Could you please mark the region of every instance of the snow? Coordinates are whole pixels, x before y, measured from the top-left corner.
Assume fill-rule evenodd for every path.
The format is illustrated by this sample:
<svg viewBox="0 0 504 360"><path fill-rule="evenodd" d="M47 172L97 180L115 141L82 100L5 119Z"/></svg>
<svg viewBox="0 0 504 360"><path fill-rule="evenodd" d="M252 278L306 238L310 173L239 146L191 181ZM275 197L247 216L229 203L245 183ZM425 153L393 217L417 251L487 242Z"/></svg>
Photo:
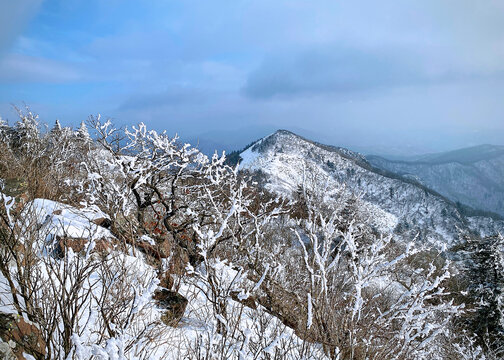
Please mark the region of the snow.
<svg viewBox="0 0 504 360"><path fill-rule="evenodd" d="M5 242L10 256L0 276L0 310L15 313L13 303L24 319L42 317L41 326L54 319L55 327L40 326L40 330L55 329L47 346L59 349L64 338L73 344L70 354L60 355L60 359L139 359L223 358L230 359L285 358L322 359L326 357L321 345L302 340L271 313L277 313L274 307L267 310L260 304L272 304L276 296L295 299L294 312L284 314L297 320L296 330L308 339L321 341L337 353L336 344L350 348L362 345L372 351L382 347L380 338L398 348L416 347L408 358L427 358L417 355L441 333L458 309L449 302L438 301L444 290L439 286L451 275L447 265L437 276L435 266L415 269L412 261L400 268L414 250L386 236L377 236L375 230L390 233L402 221L414 221L414 231L428 229L427 239L436 244L440 236L448 238L458 222L443 222L439 215L448 206L429 192L397 179L382 176L366 167L359 155L343 149L320 146L284 131L266 137L244 151L240 166L232 169L223 165L224 157L214 156L210 160L187 145L177 146L177 140L147 130L143 123L125 135L133 142L126 144L129 156L123 156L106 146L100 150L95 147L81 164L83 174L67 180L68 187L80 184L83 197L81 209L43 198L27 202L22 214L9 209L18 205L2 194L1 199L7 211L6 231L12 230L13 243ZM149 235L136 236L145 230L135 224L153 215L169 221L187 216L195 235L188 241L204 255L182 275L177 271L173 287L189 301L179 325L165 326L165 304L154 299L160 281L157 277L172 269L173 260L185 246L172 244L172 254L154 265L145 254L134 250L137 242L157 243ZM239 168L264 171L269 180L267 188L278 195L292 199L305 196L307 217L295 219L284 212L270 213L265 203L257 213L249 208L253 196L237 174ZM112 232L95 224L96 220L107 217L94 203L108 210L121 229L122 220L132 226L127 243L104 252L93 252L98 239L114 239ZM155 208L163 203L167 180L163 175L178 172L183 184L171 182L172 195L187 194L188 207L169 218L181 204L176 200L159 214ZM75 252L70 245L64 253L47 251L46 243L57 236L83 239L87 243L84 251ZM413 275L407 289L397 279L397 270L411 270ZM96 127L106 137L112 134L111 122ZM156 195L142 207L135 200L148 197L153 190ZM387 328L392 323L390 338L373 331ZM65 318L75 319L70 336ZM28 296L16 290L31 288L36 285ZM300 246L293 245L291 231L296 234ZM328 319L318 316L334 312L337 316ZM133 199L132 188L139 191ZM127 215L133 209L141 213ZM369 301L369 294L379 302ZM162 189L151 188L159 183ZM349 332L340 335L341 328Z"/></svg>
<svg viewBox="0 0 504 360"><path fill-rule="evenodd" d="M109 217L94 206L81 209L57 202L45 199L36 199L25 209L26 215L34 214L41 229L42 230L47 230L51 235L55 236L75 238L84 238L92 240L105 239L111 239L115 237L109 230L95 224L93 220Z"/></svg>
<svg viewBox="0 0 504 360"><path fill-rule="evenodd" d="M273 354L288 342L297 343L300 349L303 341L296 336L292 330L284 326L261 307L255 310L247 308L230 298L226 299L230 314L236 313L236 309L240 308L242 315L238 318L225 318L219 314L214 314L214 307L208 296L208 284L198 278L182 277L180 293L189 299L189 304L181 323L175 328L167 327L159 321L165 309L158 308L152 297L159 283L154 269L141 257L136 257L112 250L102 261L108 266L99 266L91 273L81 287L82 294L91 289L93 295L82 305L78 315L80 332L72 334L73 349L69 357L81 360L92 358L113 360L138 359L145 358L173 360L190 357L193 351L201 346L200 350L212 356L214 345L219 343L229 348L229 356L233 359L255 359L260 353ZM25 211L34 214L37 223L50 234L93 239L113 237L108 230L95 225L92 221L104 217L103 213L95 207L90 207L81 209L46 199L36 199L27 206ZM123 294L113 294L115 283L124 280L128 286L125 290L133 295L130 305L128 326L121 329L110 323L111 328L117 331L117 335L100 342L98 337L100 325L99 299L103 296L113 296L106 302L111 303ZM244 274L238 272L226 260L218 260L211 263L217 274L222 286L239 291L243 295L250 292L240 286ZM71 269L83 260L69 248L65 261L59 262L48 254L39 254L54 264L49 270L42 266L40 274L48 284L57 273ZM7 313L16 313L7 283L4 277L0 275L0 311ZM224 338L215 332L217 319L230 328L235 325L244 336L241 340ZM266 316L270 318L266 332L258 332L254 325L258 316ZM107 274L101 271L110 266L110 273L124 274L124 278L109 279L113 282L107 282ZM269 268L268 265L258 283L248 285L256 292L268 273ZM160 336L148 337L138 337L145 328ZM324 359L323 354L315 348L316 354L306 359ZM256 345L263 338L267 340L262 348L251 346L253 341ZM70 278L62 285L69 290L72 285ZM130 343L136 343L134 352L127 350ZM93 261L93 257L88 254L83 261ZM232 214L237 209L234 205L226 215ZM151 238L143 235L142 240L150 242ZM216 234L209 234L210 239L214 239ZM296 357L293 346L291 356ZM283 333L277 333L279 328L283 328ZM227 216L222 221L227 222ZM206 273L200 269L199 273Z"/></svg>
<svg viewBox="0 0 504 360"><path fill-rule="evenodd" d="M260 153L253 150L255 148L260 145L266 140L276 134L271 134L259 140L252 145L247 148L246 150L241 153L240 154L241 159L242 159L239 165L239 169L249 168L254 167L255 161L260 155Z"/></svg>
<svg viewBox="0 0 504 360"><path fill-rule="evenodd" d="M252 292L256 292L260 287L264 281L269 270L270 266L269 264L266 264L264 272L260 279L254 287L252 291Z"/></svg>
<svg viewBox="0 0 504 360"><path fill-rule="evenodd" d="M252 150L255 146L250 147L240 154L243 160L240 164L240 169L259 170L269 175L267 189L284 197L291 198L301 185L311 189L317 189L324 193L325 201L331 201L331 197L338 195L344 186L322 167L321 163L329 161L329 158L319 161L313 161L307 154L314 145L309 144L307 150L304 143L293 139L280 139L282 152L275 148L261 153ZM392 231L398 225L398 217L391 213L368 201L361 199L359 209L369 214L369 223L379 231L384 233ZM348 159L341 160L337 163L348 167ZM336 161L333 154L325 154L324 156L329 156L331 160Z"/></svg>
<svg viewBox="0 0 504 360"><path fill-rule="evenodd" d="M139 240L144 241L151 245L156 245L156 244L155 240L150 237L149 236L144 234L144 235L141 236Z"/></svg>
<svg viewBox="0 0 504 360"><path fill-rule="evenodd" d="M289 132L280 131L268 137L268 142L259 149L253 145L240 154L243 160L240 164L240 169L249 170L260 170L267 178L266 189L283 197L291 198L301 185L323 195L325 201L339 201L333 197L342 191L360 196L359 207L362 214L368 214L367 223L382 233L396 232L397 236L406 239L414 238L420 231L423 235L420 240L438 244L445 243L451 246L461 239L460 228L478 232L484 237L504 230L504 221L495 221L489 218L477 217L464 218L452 204L446 202L443 198L430 193L424 189L396 178L384 176L356 163L357 155L348 156L348 150L324 147L303 139ZM403 226L396 231L398 225Z"/></svg>
<svg viewBox="0 0 504 360"><path fill-rule="evenodd" d="M313 319L313 311L312 306L313 308L311 294L309 293L308 292L307 297L308 310L307 321L307 329L310 329L312 325Z"/></svg>
<svg viewBox="0 0 504 360"><path fill-rule="evenodd" d="M239 169L249 168L253 168L253 166L256 160L260 155L259 153L252 150L253 146L250 146L250 147L240 154L240 156L242 159L239 165Z"/></svg>

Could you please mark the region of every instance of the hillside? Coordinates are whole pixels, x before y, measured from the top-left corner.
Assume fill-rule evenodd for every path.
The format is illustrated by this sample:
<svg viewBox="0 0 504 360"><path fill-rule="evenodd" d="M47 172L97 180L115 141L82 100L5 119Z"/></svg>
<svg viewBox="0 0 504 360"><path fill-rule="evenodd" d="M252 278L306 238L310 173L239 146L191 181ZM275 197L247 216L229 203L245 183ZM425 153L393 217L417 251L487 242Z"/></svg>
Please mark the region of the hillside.
<svg viewBox="0 0 504 360"><path fill-rule="evenodd" d="M504 215L504 146L483 145L475 147L437 154L426 155L412 161L395 161L376 156L368 156L367 160L373 165L384 170L391 171L405 177L414 179L426 186L433 189L453 201L462 203L471 207Z"/></svg>
<svg viewBox="0 0 504 360"><path fill-rule="evenodd" d="M240 154L242 170L226 164L224 156L207 157L195 148L139 124L124 130L115 129L110 121L91 118L76 131L57 122L49 132L30 111L13 126L0 121L0 356L9 359L132 359L291 359L319 360L424 359L498 359L502 341L498 326L504 317L499 306L502 302L500 257L504 242L502 235L481 239L475 232L493 234L502 223L483 217L467 217L442 196L416 183L370 166L362 156L346 149L316 144L284 130L257 141ZM496 343L480 357L489 340ZM476 308L476 312L464 312L465 307Z"/></svg>
<svg viewBox="0 0 504 360"><path fill-rule="evenodd" d="M476 233L480 235L487 235L504 228L504 223L500 220L495 220L482 216L475 216L472 222L453 202L415 181L403 178L391 172L375 168L369 164L363 156L343 148L328 146L309 141L288 131L281 130L258 141L241 153L240 169L259 171L265 175L266 186L269 190L286 195L292 194L301 185L314 176L318 178L310 186L321 186L321 184L329 184L328 189L344 186L350 192L361 195L364 201L381 210L381 215L377 210L370 218L372 223L380 222L375 217L382 217L382 222L390 224L391 218L396 220L394 232L412 237L418 234L426 241L456 243L464 233ZM474 226L474 219L478 219L478 226Z"/></svg>

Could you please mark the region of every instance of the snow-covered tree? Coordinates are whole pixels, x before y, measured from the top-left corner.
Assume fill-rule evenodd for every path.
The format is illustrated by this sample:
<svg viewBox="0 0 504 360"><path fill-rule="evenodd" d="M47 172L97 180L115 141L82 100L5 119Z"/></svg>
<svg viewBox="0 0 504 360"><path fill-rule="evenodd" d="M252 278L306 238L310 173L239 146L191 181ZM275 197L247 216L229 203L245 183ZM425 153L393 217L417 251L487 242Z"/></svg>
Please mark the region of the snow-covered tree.
<svg viewBox="0 0 504 360"><path fill-rule="evenodd" d="M497 358L504 356L504 237L499 233L498 235L481 239L477 238L468 240L464 247L465 261L467 268L463 274L468 288L464 289L465 301L471 310L464 318L465 322L462 326L466 327L469 322L469 327L478 337L478 345L485 347L487 351L495 354Z"/></svg>
<svg viewBox="0 0 504 360"><path fill-rule="evenodd" d="M461 331L452 322L464 310L447 288L455 269L445 252L425 248L414 240L405 244L365 223L369 210L358 196L313 174L308 174L293 198L281 200L249 181L248 176L226 162L225 155L208 158L190 145L140 124L123 131L98 117L88 120L94 138L90 137L84 122L76 133L63 129L57 122L58 142L50 133L40 134L37 117L23 113L15 129L28 143L16 153L18 175L37 184L36 190L16 200L0 193L0 235L1 305L39 325L46 345L46 354L26 350L37 358L84 359L213 358L232 359L260 358L293 359L468 359L485 360L486 349L469 330ZM502 272L502 237L497 238L482 265L496 277L492 295L497 322L501 327L502 293L499 283ZM175 294L188 300L186 318L172 322L165 320L171 303L162 305L159 295L160 288L167 294ZM49 202L35 198L43 196L65 203Z"/></svg>
<svg viewBox="0 0 504 360"><path fill-rule="evenodd" d="M51 130L51 135L55 137L57 137L61 136L62 128L59 120L57 119L52 129Z"/></svg>
<svg viewBox="0 0 504 360"><path fill-rule="evenodd" d="M91 142L91 138L87 127L84 121L82 121L78 129L75 133L75 135L79 142L88 147Z"/></svg>
<svg viewBox="0 0 504 360"><path fill-rule="evenodd" d="M5 143L9 142L10 130L10 128L8 124L4 119L0 117L0 137L1 141Z"/></svg>
<svg viewBox="0 0 504 360"><path fill-rule="evenodd" d="M34 114L28 107L23 111L17 108L19 119L15 124L13 134L13 147L24 153L37 152L40 150L40 124L38 119L38 115Z"/></svg>

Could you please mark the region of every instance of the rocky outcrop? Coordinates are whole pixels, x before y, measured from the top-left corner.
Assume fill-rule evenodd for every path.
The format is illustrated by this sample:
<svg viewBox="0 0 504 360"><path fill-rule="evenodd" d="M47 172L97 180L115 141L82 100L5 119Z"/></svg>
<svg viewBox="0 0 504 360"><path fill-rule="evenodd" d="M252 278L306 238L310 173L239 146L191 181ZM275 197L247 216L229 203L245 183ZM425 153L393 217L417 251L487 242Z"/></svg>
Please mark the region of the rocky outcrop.
<svg viewBox="0 0 504 360"><path fill-rule="evenodd" d="M160 280L159 285L162 288L169 290L173 287L174 283L173 277L172 276L169 271L166 271L158 276L159 280Z"/></svg>
<svg viewBox="0 0 504 360"><path fill-rule="evenodd" d="M100 218L93 219L92 222L97 225L107 229L111 228L112 222L109 218L105 217L98 217Z"/></svg>

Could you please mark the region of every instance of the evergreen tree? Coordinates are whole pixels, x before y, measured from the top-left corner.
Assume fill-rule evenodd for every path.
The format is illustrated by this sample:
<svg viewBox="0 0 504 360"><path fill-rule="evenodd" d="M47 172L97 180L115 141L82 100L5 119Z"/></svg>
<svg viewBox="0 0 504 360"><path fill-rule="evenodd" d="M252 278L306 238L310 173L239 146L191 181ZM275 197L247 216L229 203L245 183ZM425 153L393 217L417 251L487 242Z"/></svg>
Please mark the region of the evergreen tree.
<svg viewBox="0 0 504 360"><path fill-rule="evenodd" d="M6 121L0 117L0 141L2 141L4 143L8 142L11 134L11 129Z"/></svg>
<svg viewBox="0 0 504 360"><path fill-rule="evenodd" d="M62 140L62 128L60 123L59 120L56 120L54 125L53 127L48 134L47 139L47 145L52 148L57 148L61 142Z"/></svg>
<svg viewBox="0 0 504 360"><path fill-rule="evenodd" d="M51 131L51 135L55 137L57 137L61 136L62 130L61 124L60 123L58 119L57 119Z"/></svg>
<svg viewBox="0 0 504 360"><path fill-rule="evenodd" d="M38 116L34 114L27 108L25 113L18 109L18 112L20 120L16 122L13 133L13 145L14 149L20 150L28 153L29 152L34 150L40 141L40 134Z"/></svg>
<svg viewBox="0 0 504 360"><path fill-rule="evenodd" d="M82 121L79 128L76 132L76 137L80 140L86 143L90 142L91 140L91 138L89 134L88 129L84 121Z"/></svg>
<svg viewBox="0 0 504 360"><path fill-rule="evenodd" d="M82 121L77 131L74 132L74 137L76 140L76 145L80 150L85 152L89 151L92 143L92 140L87 127L84 121Z"/></svg>
<svg viewBox="0 0 504 360"><path fill-rule="evenodd" d="M70 141L74 134L74 132L71 127L66 127L62 128L62 138Z"/></svg>

